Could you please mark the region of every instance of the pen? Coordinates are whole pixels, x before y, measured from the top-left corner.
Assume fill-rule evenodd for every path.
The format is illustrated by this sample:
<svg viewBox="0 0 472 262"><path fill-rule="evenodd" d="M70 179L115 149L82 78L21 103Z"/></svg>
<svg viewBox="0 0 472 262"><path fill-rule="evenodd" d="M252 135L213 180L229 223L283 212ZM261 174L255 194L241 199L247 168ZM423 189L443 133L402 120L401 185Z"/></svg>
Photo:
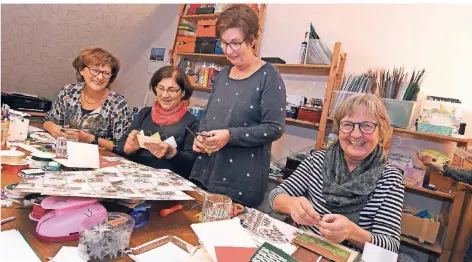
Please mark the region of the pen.
<svg viewBox="0 0 472 262"><path fill-rule="evenodd" d="M15 217L13 216L2 220L1 219L1 224L3 224L11 221L15 219Z"/></svg>

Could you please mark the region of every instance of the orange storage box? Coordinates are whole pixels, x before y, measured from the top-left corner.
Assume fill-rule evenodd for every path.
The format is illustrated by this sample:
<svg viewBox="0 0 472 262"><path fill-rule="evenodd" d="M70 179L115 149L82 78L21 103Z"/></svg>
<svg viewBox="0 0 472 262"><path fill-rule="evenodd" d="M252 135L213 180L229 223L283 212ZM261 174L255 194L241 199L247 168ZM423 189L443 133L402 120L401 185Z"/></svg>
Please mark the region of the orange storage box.
<svg viewBox="0 0 472 262"><path fill-rule="evenodd" d="M176 44L176 52L179 53L193 53L195 48L196 38L197 37L189 36L178 36Z"/></svg>
<svg viewBox="0 0 472 262"><path fill-rule="evenodd" d="M199 20L197 24L197 29L196 36L199 37L216 37L216 20Z"/></svg>

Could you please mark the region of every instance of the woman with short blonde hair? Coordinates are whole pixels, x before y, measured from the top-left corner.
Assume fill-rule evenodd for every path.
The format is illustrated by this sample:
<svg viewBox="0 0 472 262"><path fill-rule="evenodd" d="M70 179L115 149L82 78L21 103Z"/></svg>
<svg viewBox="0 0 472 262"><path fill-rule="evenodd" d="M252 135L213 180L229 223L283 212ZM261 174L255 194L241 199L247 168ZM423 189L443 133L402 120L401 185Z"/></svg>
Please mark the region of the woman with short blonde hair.
<svg viewBox="0 0 472 262"><path fill-rule="evenodd" d="M385 108L379 98L371 94L358 94L346 99L335 112L335 125L339 140L325 151L318 151L309 156L288 179L271 192L269 199L271 205L276 212L291 216L297 226L305 230L311 230L333 242L342 243L357 249L362 250L366 242L372 243L394 252L398 252L400 243L401 214L404 196L404 190L403 179L401 171L390 165L383 152L382 141L389 127L389 118Z"/></svg>

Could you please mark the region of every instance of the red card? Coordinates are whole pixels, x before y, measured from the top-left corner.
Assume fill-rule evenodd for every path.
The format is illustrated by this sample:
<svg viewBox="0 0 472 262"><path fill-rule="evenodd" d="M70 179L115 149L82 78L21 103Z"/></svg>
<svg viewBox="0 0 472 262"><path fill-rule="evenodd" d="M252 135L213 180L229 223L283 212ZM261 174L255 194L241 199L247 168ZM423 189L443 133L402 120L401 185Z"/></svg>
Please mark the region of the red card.
<svg viewBox="0 0 472 262"><path fill-rule="evenodd" d="M217 246L216 248L215 246L215 251L217 259L217 262L245 262L250 261L251 258L257 250L257 248L239 247L229 247Z"/></svg>

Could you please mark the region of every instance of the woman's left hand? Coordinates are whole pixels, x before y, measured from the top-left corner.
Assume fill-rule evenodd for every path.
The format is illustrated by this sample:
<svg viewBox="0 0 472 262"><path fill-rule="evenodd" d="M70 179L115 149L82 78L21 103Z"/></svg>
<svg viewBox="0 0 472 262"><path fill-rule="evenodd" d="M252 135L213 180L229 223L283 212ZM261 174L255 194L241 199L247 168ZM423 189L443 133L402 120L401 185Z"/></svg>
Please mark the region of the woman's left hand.
<svg viewBox="0 0 472 262"><path fill-rule="evenodd" d="M337 214L326 214L318 224L318 228L322 236L334 243L340 243L347 239L349 239L355 229L355 224L348 219L344 216Z"/></svg>
<svg viewBox="0 0 472 262"><path fill-rule="evenodd" d="M177 152L177 150L173 147L167 143L162 141L158 143L145 143L144 145L155 157L160 158L164 157L168 159L174 157Z"/></svg>
<svg viewBox="0 0 472 262"><path fill-rule="evenodd" d="M78 142L89 143L93 142L95 138L95 136L84 131L80 130L81 131L67 131L63 132L66 133L69 137L73 137L77 138Z"/></svg>
<svg viewBox="0 0 472 262"><path fill-rule="evenodd" d="M217 130L207 131L205 135L209 135L203 137L203 141L207 148L211 150L212 152L216 152L220 150L228 143L230 139L229 130L225 129L221 129L223 130Z"/></svg>

